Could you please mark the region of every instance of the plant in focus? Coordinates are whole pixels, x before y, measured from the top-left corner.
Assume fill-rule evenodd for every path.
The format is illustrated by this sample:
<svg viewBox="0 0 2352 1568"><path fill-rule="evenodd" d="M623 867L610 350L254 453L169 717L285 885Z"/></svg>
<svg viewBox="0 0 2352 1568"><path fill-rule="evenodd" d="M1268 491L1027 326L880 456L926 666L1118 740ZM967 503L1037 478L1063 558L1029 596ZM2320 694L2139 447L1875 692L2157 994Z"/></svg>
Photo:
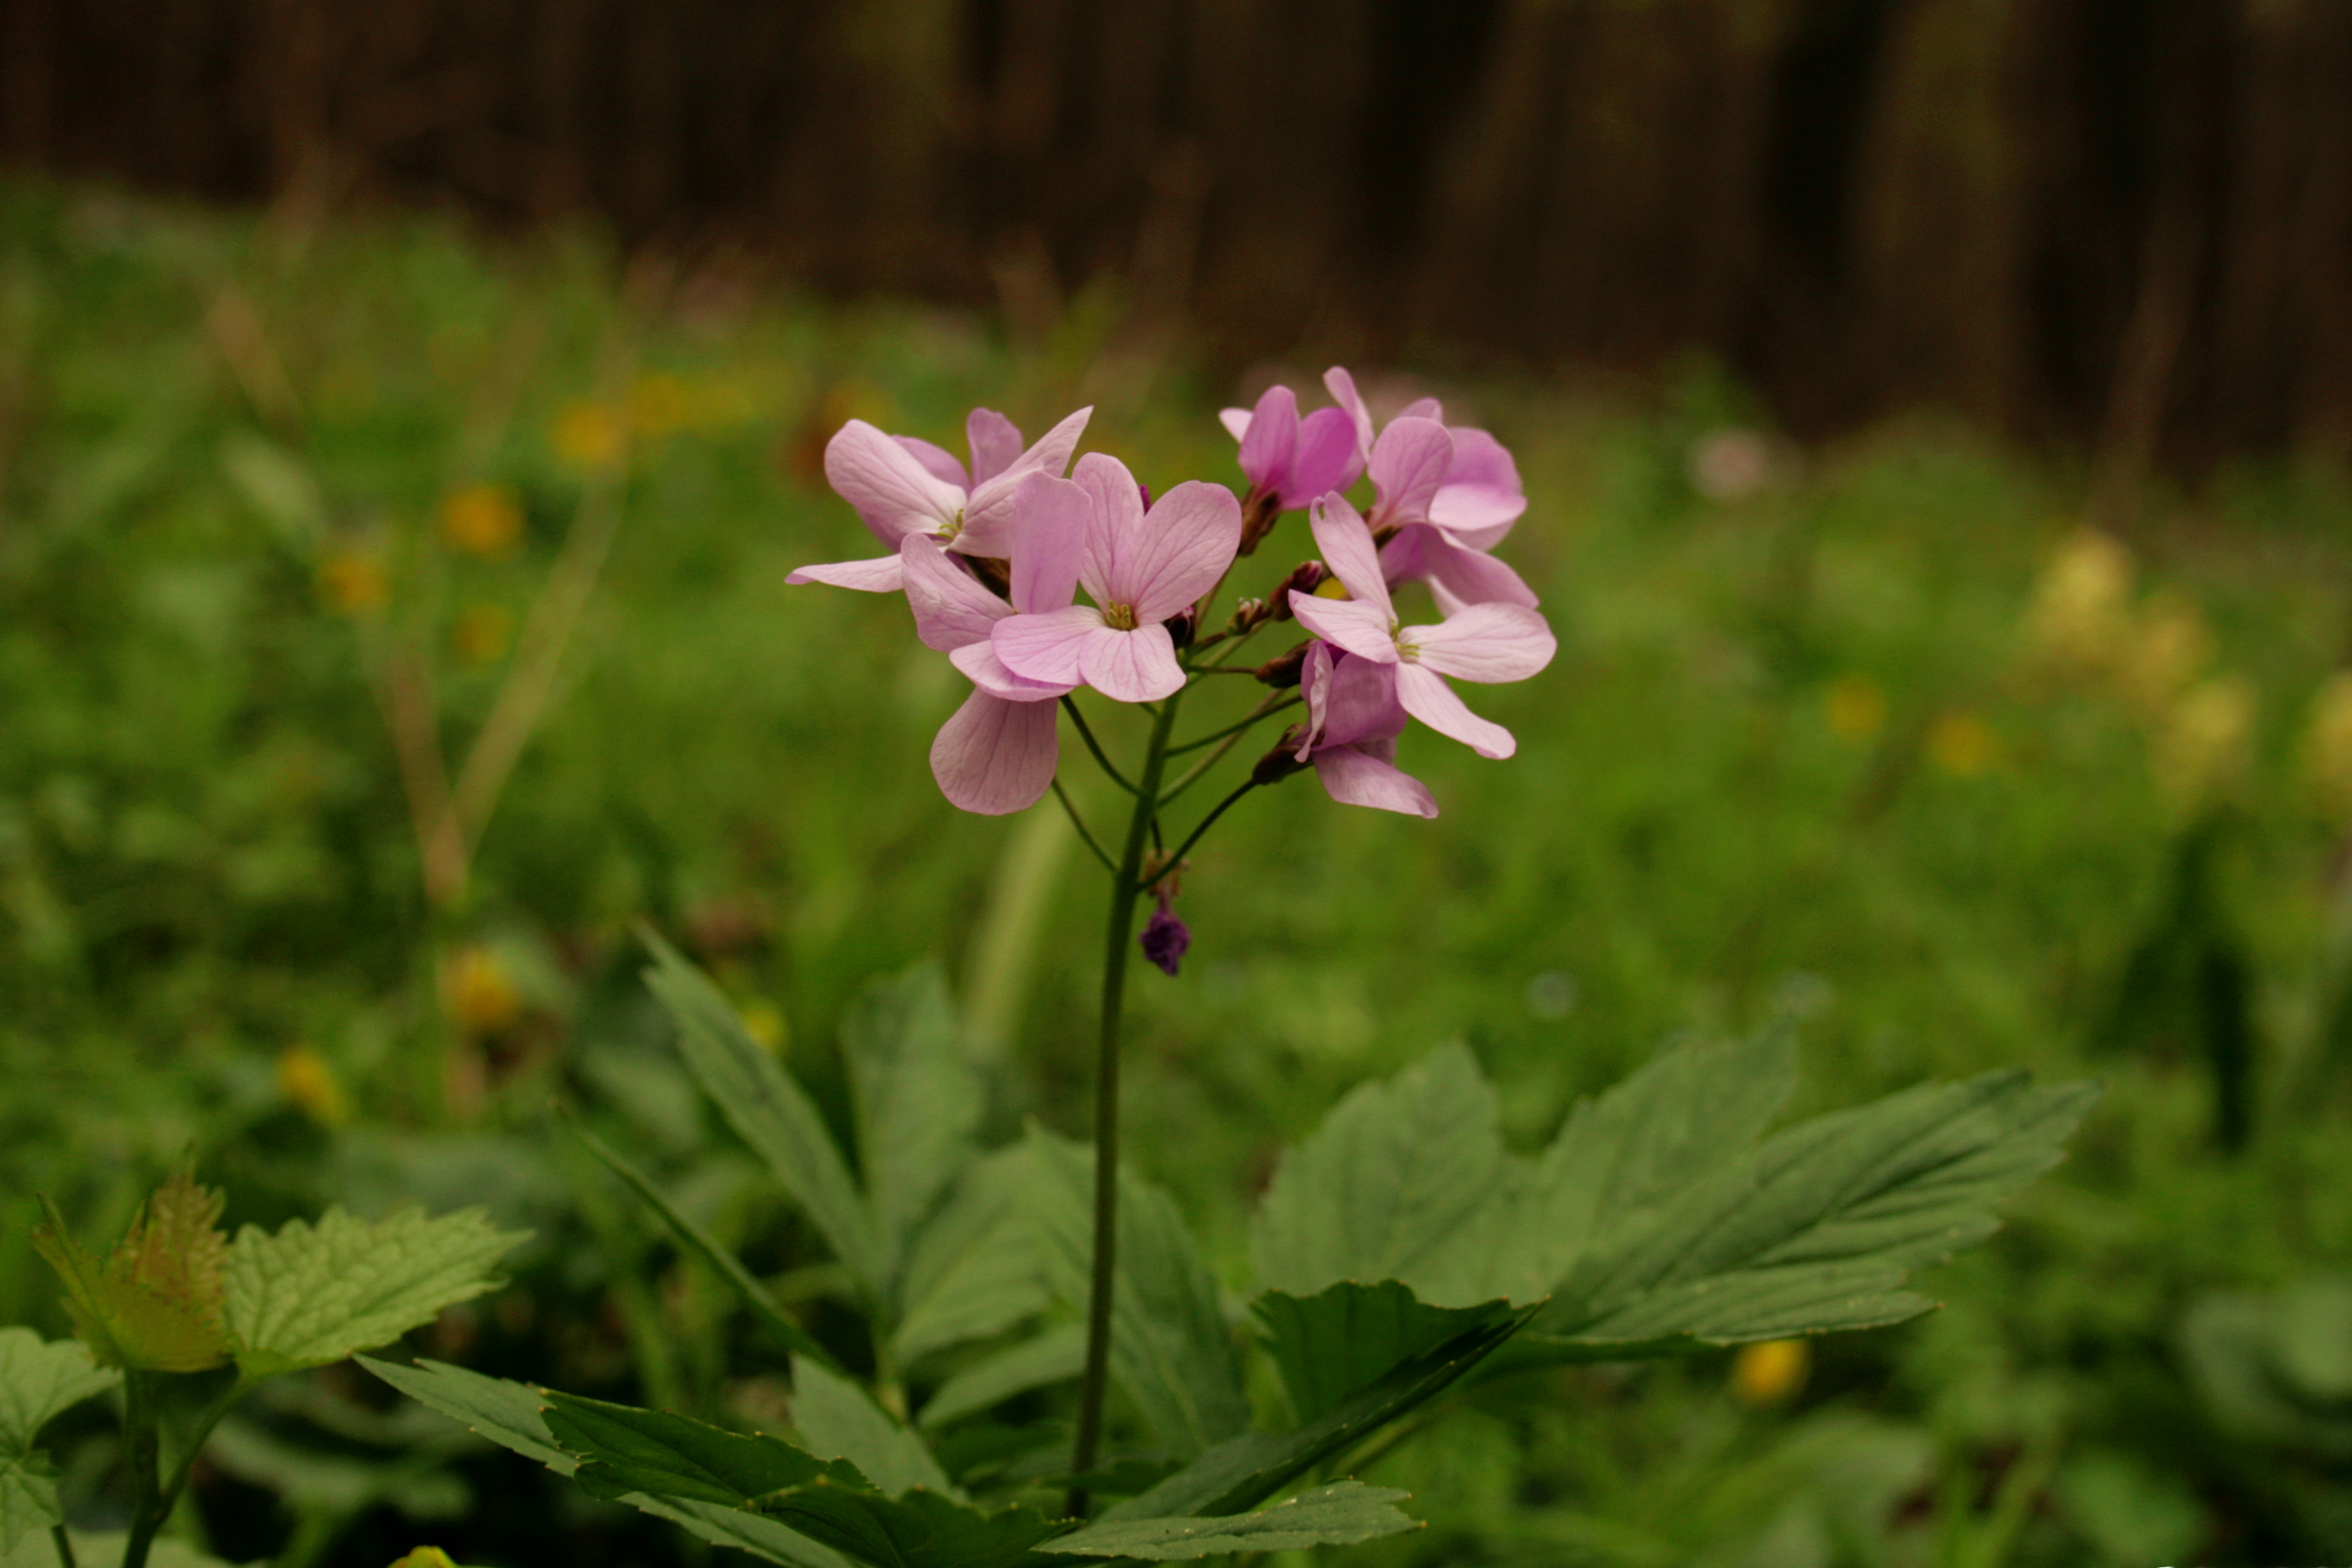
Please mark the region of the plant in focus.
<svg viewBox="0 0 2352 1568"><path fill-rule="evenodd" d="M1392 1082L1359 1085L1276 1170L1250 1227L1251 1291L1235 1312L1169 1197L1121 1169L1118 1138L1121 1004L1134 951L1173 976L1191 939L1173 905L1189 852L1244 798L1311 767L1333 800L1429 818L1436 800L1396 763L1410 720L1499 759L1516 749L1510 733L1474 713L1451 684L1520 681L1545 669L1556 643L1524 581L1495 554L1527 506L1510 454L1425 399L1378 427L1345 371L1325 378L1337 406L1304 415L1286 387L1226 414L1248 490L1189 481L1152 497L1116 458L1076 455L1086 410L1030 445L1002 414L971 414L971 463L854 420L831 439L824 471L889 553L796 570L792 580L906 595L920 641L948 657L973 687L930 751L940 789L965 810L1003 815L1057 795L1108 881L1092 1151L1039 1129L992 1149L977 1136L984 1096L940 977L928 968L875 988L844 1029L855 1134L849 1148L708 977L657 941L650 977L692 1075L828 1245L868 1331L862 1356L831 1348L623 1155L580 1132L791 1357L791 1438L503 1382L438 1363L366 1364L419 1401L611 1498L782 1564L1042 1564L1067 1558L1174 1560L1360 1542L1412 1528L1401 1493L1347 1477L1419 1425L1461 1381L1898 1322L1931 1309L1906 1276L1991 1232L1995 1204L2053 1164L2094 1092L1999 1071L1773 1128L1797 1081L1791 1030L1780 1019L1741 1040L1681 1043L1571 1117L1538 1152L1506 1148L1492 1091L1466 1050L1444 1048ZM1225 582L1291 511L1307 510L1317 554L1219 612ZM1098 836L1060 781L1062 719L1129 808L1124 831ZM1187 826L1171 810L1262 724L1294 714L1274 745ZM1122 768L1087 715L1096 700L1140 708L1149 736ZM1188 697L1231 677L1264 690L1180 737ZM1235 656L1266 629L1291 622L1305 638L1255 664Z"/></svg>

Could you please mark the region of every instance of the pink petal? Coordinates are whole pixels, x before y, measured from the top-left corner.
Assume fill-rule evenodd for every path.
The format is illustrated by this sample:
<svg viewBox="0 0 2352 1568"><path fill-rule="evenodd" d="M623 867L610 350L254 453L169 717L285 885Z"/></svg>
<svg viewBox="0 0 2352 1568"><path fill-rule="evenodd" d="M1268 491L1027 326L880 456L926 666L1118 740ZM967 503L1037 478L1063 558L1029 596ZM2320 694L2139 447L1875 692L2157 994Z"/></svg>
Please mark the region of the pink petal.
<svg viewBox="0 0 2352 1568"><path fill-rule="evenodd" d="M970 482L963 465L950 453L935 444L917 437L898 435L892 438L903 448L911 454L929 475L961 490L969 490Z"/></svg>
<svg viewBox="0 0 2352 1568"><path fill-rule="evenodd" d="M1078 484L1034 470L1022 477L1013 511L1010 592L1013 608L1024 612L1042 612L1069 606L1075 596L1077 571L1083 558L1092 515L1090 498Z"/></svg>
<svg viewBox="0 0 2352 1568"><path fill-rule="evenodd" d="M1462 545L1433 525L1418 524L1406 526L1382 548L1381 559L1393 583L1423 578L1430 580L1444 612L1450 615L1463 606L1488 602L1509 603L1533 609L1539 600L1510 566L1494 557Z"/></svg>
<svg viewBox="0 0 2352 1568"><path fill-rule="evenodd" d="M1395 418L1424 418L1443 423L1442 406L1437 399L1430 396L1412 401L1397 413Z"/></svg>
<svg viewBox="0 0 2352 1568"><path fill-rule="evenodd" d="M1071 478L1086 491L1093 507L1077 575L1079 581L1098 603L1110 603L1117 598L1112 588L1127 542L1140 530L1145 514L1141 496L1131 472L1120 461L1105 454L1090 453L1078 461Z"/></svg>
<svg viewBox="0 0 2352 1568"><path fill-rule="evenodd" d="M902 585L901 563L898 556L848 561L809 565L795 570L787 576L786 582L793 585L815 582L868 591L887 592L898 591Z"/></svg>
<svg viewBox="0 0 2352 1568"><path fill-rule="evenodd" d="M1251 418L1251 411L1234 407L1229 407L1220 411L1218 417L1228 433L1238 442L1245 438Z"/></svg>
<svg viewBox="0 0 2352 1568"><path fill-rule="evenodd" d="M1310 643L1302 665L1299 690L1306 703L1308 721L1301 728L1295 756L1297 761L1306 761L1315 746L1320 741L1334 665L1334 653L1330 643L1318 640Z"/></svg>
<svg viewBox="0 0 2352 1568"><path fill-rule="evenodd" d="M1516 751L1516 741L1507 728L1474 715L1437 674L1419 664L1409 663L1400 665L1397 676L1399 700L1407 712L1429 727L1467 745L1481 757L1495 758L1509 758Z"/></svg>
<svg viewBox="0 0 2352 1568"><path fill-rule="evenodd" d="M1358 601L1332 600L1293 591L1290 595L1291 610L1300 624L1322 639L1349 653L1375 663L1392 664L1398 661L1391 615L1384 610Z"/></svg>
<svg viewBox="0 0 2352 1568"><path fill-rule="evenodd" d="M966 500L962 490L929 473L913 453L868 423L852 419L828 442L824 466L831 487L854 507L871 531L894 551L900 538L909 531L941 534L952 527Z"/></svg>
<svg viewBox="0 0 2352 1568"><path fill-rule="evenodd" d="M1429 505L1443 482L1453 457L1453 439L1436 421L1420 418L1399 418L1383 429L1367 464L1377 491L1373 517L1378 525L1388 526L1427 520Z"/></svg>
<svg viewBox="0 0 2352 1568"><path fill-rule="evenodd" d="M1049 612L1014 615L997 622L991 636L995 653L1013 673L1034 681L1075 686L1083 679L1079 665L1081 653L1093 632L1106 629L1099 611L1089 605L1073 605Z"/></svg>
<svg viewBox="0 0 2352 1568"><path fill-rule="evenodd" d="M1122 601L1133 605L1139 622L1157 622L1175 614L1212 590L1230 568L1239 546L1242 525L1240 504L1223 486L1191 480L1171 488L1150 508L1138 536L1129 540L1118 563L1118 579L1110 585Z"/></svg>
<svg viewBox="0 0 2352 1568"><path fill-rule="evenodd" d="M1286 386L1269 386L1255 406L1238 454L1239 467L1254 486L1277 490L1288 481L1296 453L1300 431L1296 395Z"/></svg>
<svg viewBox="0 0 2352 1568"><path fill-rule="evenodd" d="M1325 408L1311 413L1302 421L1289 482L1284 488L1281 504L1287 509L1304 507L1327 491L1345 491L1361 476L1363 460L1356 443L1356 431L1349 414L1338 408Z"/></svg>
<svg viewBox="0 0 2352 1568"><path fill-rule="evenodd" d="M1034 681L1013 673L998 657L991 642L982 641L955 649L949 653L950 663L980 689L1004 701L1032 703L1055 699L1076 688L1074 684L1057 684Z"/></svg>
<svg viewBox="0 0 2352 1568"><path fill-rule="evenodd" d="M1429 819L1438 816L1438 807L1430 791L1418 780L1399 771L1391 763L1351 745L1318 751L1313 759L1319 779L1333 800Z"/></svg>
<svg viewBox="0 0 2352 1568"><path fill-rule="evenodd" d="M934 776L947 800L966 811L1000 816L1023 810L1039 800L1051 786L1058 761L1057 711L1051 704L1008 703L976 690L939 731L929 755Z"/></svg>
<svg viewBox="0 0 2352 1568"><path fill-rule="evenodd" d="M1508 450L1487 432L1473 427L1448 427L1455 444L1454 461L1444 482L1448 486L1474 486L1522 495L1523 487L1516 465Z"/></svg>
<svg viewBox="0 0 2352 1568"><path fill-rule="evenodd" d="M1469 605L1436 625L1404 629L1397 637L1398 645L1414 650L1409 658L1437 674L1485 684L1505 683L1528 678L1547 666L1556 653L1557 641L1547 622L1537 612L1514 604L1489 602Z"/></svg>
<svg viewBox="0 0 2352 1568"><path fill-rule="evenodd" d="M1123 632L1103 627L1088 634L1080 651L1080 666L1087 685L1115 700L1132 703L1160 700L1181 689L1186 682L1184 673L1175 655L1172 640L1166 629L1155 623Z"/></svg>
<svg viewBox="0 0 2352 1568"><path fill-rule="evenodd" d="M1013 546L1013 520L1019 484L1033 471L1060 476L1092 412L1090 406L1067 417L1007 466L975 487L964 511L963 531L953 547L969 553L997 558L1008 558Z"/></svg>
<svg viewBox="0 0 2352 1568"><path fill-rule="evenodd" d="M905 591L914 614L920 642L939 652L950 652L970 644L987 644L995 622L1013 614L1012 608L979 582L932 538L913 533L902 539L899 555Z"/></svg>
<svg viewBox="0 0 2352 1568"><path fill-rule="evenodd" d="M968 414L966 428L968 447L971 455L971 476L975 484L995 477L1017 462L1024 449L1020 430L1003 414L992 410L976 407Z"/></svg>
<svg viewBox="0 0 2352 1568"><path fill-rule="evenodd" d="M1094 410L1090 405L1066 416L1018 457L1013 460L1003 472L1009 473L1039 470L1060 476L1066 470Z"/></svg>
<svg viewBox="0 0 2352 1568"><path fill-rule="evenodd" d="M1370 413L1349 371L1335 365L1328 370L1324 378L1326 387L1337 404L1348 413L1355 429L1358 456L1368 456L1374 444L1374 426Z"/></svg>
<svg viewBox="0 0 2352 1568"><path fill-rule="evenodd" d="M1397 697L1398 664L1372 662L1350 656L1336 660L1324 690L1310 699L1310 709L1317 720L1318 747L1355 746L1376 740L1392 740L1405 727L1407 716Z"/></svg>
<svg viewBox="0 0 2352 1568"><path fill-rule="evenodd" d="M1320 557L1354 600L1379 610L1383 616L1392 617L1393 612L1379 556L1368 525L1345 497L1333 493L1318 500L1310 509L1310 523Z"/></svg>

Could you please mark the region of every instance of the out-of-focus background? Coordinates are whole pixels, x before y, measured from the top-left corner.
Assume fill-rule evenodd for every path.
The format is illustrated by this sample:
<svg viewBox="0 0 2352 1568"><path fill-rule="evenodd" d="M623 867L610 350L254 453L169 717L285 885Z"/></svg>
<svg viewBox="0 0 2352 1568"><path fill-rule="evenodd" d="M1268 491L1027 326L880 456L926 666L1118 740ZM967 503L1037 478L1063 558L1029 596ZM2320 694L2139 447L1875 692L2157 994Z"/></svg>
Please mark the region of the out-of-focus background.
<svg viewBox="0 0 2352 1568"><path fill-rule="evenodd" d="M231 1191L231 1218L480 1201L539 1233L506 1293L449 1314L415 1347L503 1375L747 1421L775 1411L780 1385L718 1290L548 1127L551 1097L579 1103L854 1354L820 1251L686 1086L635 979L640 922L686 945L838 1112L837 1019L869 979L936 956L1000 1085L992 1115L1081 1130L1097 885L1058 817L965 818L938 798L923 757L962 685L888 601L782 581L866 537L821 479L823 441L849 416L955 446L974 402L1039 430L1075 405L1150 484L1237 476L1215 408L1348 362L1384 409L1427 392L1517 452L1532 505L1508 546L1563 642L1546 675L1473 698L1522 740L1508 764L1414 735L1402 758L1444 804L1433 823L1337 808L1303 779L1237 809L1185 878L1186 972L1139 987L1133 1151L1230 1260L1268 1162L1352 1084L1467 1039L1524 1147L1671 1035L1801 1016L1810 1109L2010 1063L2109 1084L2070 1163L2021 1199L2000 1238L1927 1278L1944 1312L1884 1333L1495 1387L1367 1472L1415 1491L1431 1531L1358 1552L1370 1562L1810 1568L2342 1562L2352 1535L2352 9L2323 0L915 1L837 5L0 0L0 1321L65 1326L25 1232L37 1190L102 1238L184 1151ZM229 1560L375 1567L423 1539L481 1563L686 1561L678 1539L400 1416L361 1382L319 1374L228 1429L200 1468L190 1526ZM118 1462L100 1422L63 1432L68 1498L102 1522Z"/></svg>

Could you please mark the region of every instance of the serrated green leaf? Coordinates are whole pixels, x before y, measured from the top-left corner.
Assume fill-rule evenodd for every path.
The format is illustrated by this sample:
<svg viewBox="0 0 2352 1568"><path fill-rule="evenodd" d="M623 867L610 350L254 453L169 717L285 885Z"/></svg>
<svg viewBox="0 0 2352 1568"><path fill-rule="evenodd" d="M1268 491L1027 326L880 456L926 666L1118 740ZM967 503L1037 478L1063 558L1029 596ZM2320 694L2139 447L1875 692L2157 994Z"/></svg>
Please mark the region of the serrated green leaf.
<svg viewBox="0 0 2352 1568"><path fill-rule="evenodd" d="M920 1437L886 1413L858 1384L819 1364L796 1357L793 1367L793 1422L810 1452L821 1458L846 1459L885 1495L896 1497L917 1486L962 1500Z"/></svg>
<svg viewBox="0 0 2352 1568"><path fill-rule="evenodd" d="M120 1568L128 1537L121 1532L90 1533L68 1531L78 1568ZM21 1539L13 1551L0 1547L0 1568L58 1568L59 1561L51 1536L45 1531ZM148 1568L229 1568L220 1560L198 1552L181 1542L166 1538L152 1541L147 1561Z"/></svg>
<svg viewBox="0 0 2352 1568"><path fill-rule="evenodd" d="M528 1386L428 1360L404 1367L360 1355L360 1364L408 1396L483 1437L567 1477L575 1474L579 1460L557 1446L542 1414L544 1396ZM619 1500L646 1513L671 1521L705 1541L738 1549L788 1568L845 1568L838 1554L776 1521L725 1506L635 1494Z"/></svg>
<svg viewBox="0 0 2352 1568"><path fill-rule="evenodd" d="M1307 1299L1270 1291L1251 1302L1265 1347L1278 1369L1297 1417L1302 1424L1323 1416L1402 1364L1480 1327L1497 1324L1512 1316L1510 1302L1499 1300L1474 1308L1440 1308L1423 1303L1402 1283L1390 1280L1372 1286L1344 1281Z"/></svg>
<svg viewBox="0 0 2352 1568"><path fill-rule="evenodd" d="M1419 1280L1423 1270L1442 1267L1461 1239L1504 1191L1510 1177L1497 1128L1495 1098L1465 1046L1444 1047L1391 1083L1365 1083L1349 1093L1314 1136L1285 1155L1252 1224L1250 1253L1260 1283L1298 1296L1309 1296L1339 1281Z"/></svg>
<svg viewBox="0 0 2352 1568"><path fill-rule="evenodd" d="M1026 1391L1080 1377L1087 1350L1085 1324L1069 1322L969 1367L942 1384L918 1415L918 1425L927 1429L944 1427Z"/></svg>
<svg viewBox="0 0 2352 1568"><path fill-rule="evenodd" d="M466 1210L432 1219L416 1209L401 1210L375 1223L362 1222L335 1207L313 1226L297 1218L273 1236L246 1226L228 1250L227 1322L240 1368L250 1377L338 1362L358 1351L378 1347L434 1319L444 1308L490 1291L500 1283L489 1268L525 1236L495 1229L483 1210Z"/></svg>
<svg viewBox="0 0 2352 1568"><path fill-rule="evenodd" d="M1227 1516L1256 1506L1315 1466L1440 1394L1523 1328L1539 1308L1520 1308L1408 1362L1318 1418L1283 1435L1249 1433L1212 1448L1144 1494L1105 1511L1102 1521Z"/></svg>
<svg viewBox="0 0 2352 1568"><path fill-rule="evenodd" d="M0 1554L9 1552L21 1538L36 1532L46 1531L62 1522L54 1474L44 1456L21 1453L0 1458Z"/></svg>
<svg viewBox="0 0 2352 1568"><path fill-rule="evenodd" d="M47 1342L28 1328L0 1328L0 1458L23 1456L32 1448L42 1427L62 1410L115 1386L121 1380L119 1372L98 1366L87 1346L74 1341Z"/></svg>
<svg viewBox="0 0 2352 1568"><path fill-rule="evenodd" d="M789 1350L835 1367L838 1364L824 1347L791 1319L771 1293L730 1250L722 1247L634 1166L568 1113L565 1119L574 1135L602 1162L653 1207L683 1247L726 1282L758 1321Z"/></svg>
<svg viewBox="0 0 2352 1568"><path fill-rule="evenodd" d="M1250 1412L1234 1336L1222 1310L1218 1287L1168 1195L1122 1172L1111 1354L1112 1375L1143 1414L1164 1447L1182 1458L1196 1454L1248 1427ZM1031 1189L1051 1281L1066 1302L1084 1311L1091 1284L1093 1155L1076 1145L1034 1129L1027 1142L1038 1172Z"/></svg>
<svg viewBox="0 0 2352 1568"><path fill-rule="evenodd" d="M640 1409L550 1391L542 1417L557 1444L582 1460L574 1479L593 1495L618 1500L635 1491L752 1510L772 1493L814 1482L821 1475L834 1485L866 1487L866 1479L851 1464L821 1458L772 1436L735 1433L673 1413Z"/></svg>
<svg viewBox="0 0 2352 1568"><path fill-rule="evenodd" d="M745 1143L765 1162L791 1197L809 1215L839 1259L874 1300L887 1300L888 1293L874 1225L835 1139L806 1094L748 1032L735 1009L708 978L660 939L648 933L645 936L656 962L646 974L646 983L678 1026L677 1046L693 1075Z"/></svg>
<svg viewBox="0 0 2352 1568"><path fill-rule="evenodd" d="M66 1306L79 1337L105 1364L184 1374L220 1365L229 1349L222 1321L222 1257L225 1239L215 1228L222 1205L221 1194L199 1186L184 1169L161 1186L134 1217L127 1232L102 1264L73 1240L54 1206L43 1197L47 1223L34 1229L32 1243L67 1286Z"/></svg>
<svg viewBox="0 0 2352 1568"><path fill-rule="evenodd" d="M924 963L900 977L872 985L848 1011L841 1034L856 1110L857 1146L882 1270L891 1282L893 1302L898 1301L904 1260L913 1237L978 1152L971 1138L985 1103L985 1088L968 1061L943 973L935 963Z"/></svg>
<svg viewBox="0 0 2352 1568"><path fill-rule="evenodd" d="M1054 1553L1165 1561L1189 1560L1222 1553L1291 1551L1318 1545L1350 1544L1417 1528L1420 1524L1393 1506L1410 1494L1349 1480L1318 1489L1261 1511L1225 1517L1126 1520L1100 1522L1042 1545L1039 1550Z"/></svg>
<svg viewBox="0 0 2352 1568"><path fill-rule="evenodd" d="M814 1539L878 1568L1043 1568L1033 1549L1069 1527L1023 1506L986 1511L919 1489L893 1500L873 1490L815 1484L769 1500L766 1511Z"/></svg>
<svg viewBox="0 0 2352 1568"><path fill-rule="evenodd" d="M911 1364L941 1349L1001 1333L1044 1312L1052 1301L1032 1217L1029 1186L1033 1160L1024 1146L1016 1145L993 1152L965 1173L950 1197L917 1233L901 1272L900 1312L893 1348L902 1364Z"/></svg>

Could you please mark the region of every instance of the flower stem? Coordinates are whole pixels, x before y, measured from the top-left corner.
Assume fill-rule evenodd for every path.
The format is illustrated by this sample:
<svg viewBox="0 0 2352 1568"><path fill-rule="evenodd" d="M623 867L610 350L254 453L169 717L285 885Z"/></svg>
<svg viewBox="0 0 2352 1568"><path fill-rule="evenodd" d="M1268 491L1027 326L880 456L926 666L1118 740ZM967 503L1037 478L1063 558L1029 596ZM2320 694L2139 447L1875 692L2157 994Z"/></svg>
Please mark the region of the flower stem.
<svg viewBox="0 0 2352 1568"><path fill-rule="evenodd" d="M1108 1379L1116 1273L1118 1149L1118 1051L1125 976L1131 945L1135 907L1143 888L1141 868L1181 692L1164 700L1156 715L1120 863L1113 875L1108 921L1096 1089L1096 1169L1093 1257L1087 1324L1087 1346L1072 1462L1072 1470L1082 1475L1095 1467L1099 1452ZM1081 1484L1071 1489L1065 1507L1069 1517L1083 1517L1089 1499Z"/></svg>
<svg viewBox="0 0 2352 1568"><path fill-rule="evenodd" d="M131 1372L125 1375L126 1420L130 1441L135 1503L133 1518L122 1557L122 1568L144 1568L152 1540L172 1514L206 1439L227 1411L251 1389L254 1382L240 1373L201 1413L168 1477L160 1480L160 1425L151 1373Z"/></svg>
<svg viewBox="0 0 2352 1568"><path fill-rule="evenodd" d="M51 1532L56 1551L61 1568L78 1568L75 1553L66 1526L59 1524L53 1527Z"/></svg>
<svg viewBox="0 0 2352 1568"><path fill-rule="evenodd" d="M1057 778L1052 781L1052 790L1087 848L1107 871L1116 874L1116 867L1097 841Z"/></svg>
<svg viewBox="0 0 2352 1568"><path fill-rule="evenodd" d="M1174 853L1164 858L1158 870L1138 885L1138 893L1148 891L1181 864L1185 854L1228 809L1256 786L1255 779L1246 779L1210 811L1180 845Z"/></svg>
<svg viewBox="0 0 2352 1568"><path fill-rule="evenodd" d="M1072 697L1066 695L1059 700L1063 708L1072 719L1090 754L1113 782L1130 794L1138 793L1137 786L1129 782L1108 759Z"/></svg>

